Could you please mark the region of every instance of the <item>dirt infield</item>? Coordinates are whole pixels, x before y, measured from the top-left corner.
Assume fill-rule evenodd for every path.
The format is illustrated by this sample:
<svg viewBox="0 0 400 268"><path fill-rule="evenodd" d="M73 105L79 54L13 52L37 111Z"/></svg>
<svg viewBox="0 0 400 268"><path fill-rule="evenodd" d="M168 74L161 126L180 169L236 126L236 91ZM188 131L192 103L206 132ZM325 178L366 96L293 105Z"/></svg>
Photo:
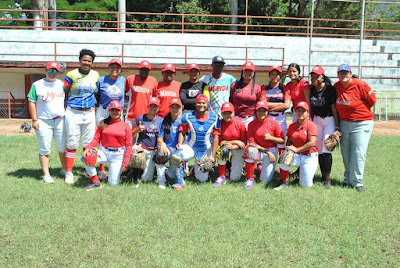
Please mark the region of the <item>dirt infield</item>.
<svg viewBox="0 0 400 268"><path fill-rule="evenodd" d="M31 120L23 119L0 119L0 135L4 135L8 136L13 135L35 135L33 129L28 133L20 133L20 127L22 123L26 122L31 125ZM376 122L374 126L373 135L400 135L400 121L390 121L386 122Z"/></svg>

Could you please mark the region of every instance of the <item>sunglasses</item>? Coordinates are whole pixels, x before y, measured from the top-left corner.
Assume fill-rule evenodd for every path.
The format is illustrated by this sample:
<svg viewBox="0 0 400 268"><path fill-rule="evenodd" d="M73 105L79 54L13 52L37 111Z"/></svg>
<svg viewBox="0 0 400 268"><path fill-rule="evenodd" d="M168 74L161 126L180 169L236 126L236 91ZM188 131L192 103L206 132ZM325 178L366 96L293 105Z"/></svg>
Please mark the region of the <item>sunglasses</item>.
<svg viewBox="0 0 400 268"><path fill-rule="evenodd" d="M45 70L48 71L46 72L50 74L51 73L56 74L60 73L56 70L54 69L49 69Z"/></svg>

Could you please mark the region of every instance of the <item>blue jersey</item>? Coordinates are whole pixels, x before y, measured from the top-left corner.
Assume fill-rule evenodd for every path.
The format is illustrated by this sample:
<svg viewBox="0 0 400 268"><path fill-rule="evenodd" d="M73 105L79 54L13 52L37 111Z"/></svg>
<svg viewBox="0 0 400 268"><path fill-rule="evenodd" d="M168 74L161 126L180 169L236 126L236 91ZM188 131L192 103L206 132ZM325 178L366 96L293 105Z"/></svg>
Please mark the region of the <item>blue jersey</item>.
<svg viewBox="0 0 400 268"><path fill-rule="evenodd" d="M79 68L68 72L64 79L64 85L70 87L70 92L68 97L68 101L67 105L72 108L80 110L90 108L95 106L95 100L94 93L97 92L97 87L96 85L99 78L98 71L90 70L88 74L84 74L80 72Z"/></svg>
<svg viewBox="0 0 400 268"><path fill-rule="evenodd" d="M198 120L196 117L196 112L194 111L183 115L181 120L183 124L187 124L190 129L189 144L193 149L195 153L195 158L199 159L203 158L207 149L211 148L212 134L214 128L220 128L218 118L216 114L209 112L209 116L208 120L204 121Z"/></svg>
<svg viewBox="0 0 400 268"><path fill-rule="evenodd" d="M122 76L117 76L119 77L115 80L111 79L108 75L100 77L97 83L97 88L100 95L100 101L99 103L102 107L107 108L111 100L118 100L121 104L123 108L124 105L124 91L125 83L126 79Z"/></svg>
<svg viewBox="0 0 400 268"><path fill-rule="evenodd" d="M171 124L170 128L170 132L169 134L165 134L164 125L164 121L161 123L160 128L158 135L158 137L163 137L164 141L168 147L170 147L175 148L178 143L179 131L179 127L181 124L182 123L181 118L180 118L175 121L172 121Z"/></svg>
<svg viewBox="0 0 400 268"><path fill-rule="evenodd" d="M146 114L138 116L135 120L135 125L138 126L141 124L145 126L145 130L143 132L139 132L139 134L137 142L142 145L148 147L153 148L151 147L156 147L157 143L158 131L159 133L160 126L162 119L161 117L157 116L152 120L148 118Z"/></svg>

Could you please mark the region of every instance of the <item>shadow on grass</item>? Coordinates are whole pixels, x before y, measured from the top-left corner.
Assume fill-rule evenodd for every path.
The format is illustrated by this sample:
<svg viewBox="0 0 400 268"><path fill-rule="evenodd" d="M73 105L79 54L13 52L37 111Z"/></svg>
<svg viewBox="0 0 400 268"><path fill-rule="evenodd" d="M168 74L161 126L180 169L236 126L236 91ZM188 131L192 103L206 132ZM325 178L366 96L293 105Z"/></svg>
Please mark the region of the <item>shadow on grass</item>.
<svg viewBox="0 0 400 268"><path fill-rule="evenodd" d="M43 173L41 169L31 169L21 168L23 169L19 169L12 172L7 173L7 175L15 177L19 179L26 177L32 178L36 180L42 180L43 174ZM50 173L52 177L57 177L64 178L64 176L61 176L60 173L60 168L49 168L49 173Z"/></svg>

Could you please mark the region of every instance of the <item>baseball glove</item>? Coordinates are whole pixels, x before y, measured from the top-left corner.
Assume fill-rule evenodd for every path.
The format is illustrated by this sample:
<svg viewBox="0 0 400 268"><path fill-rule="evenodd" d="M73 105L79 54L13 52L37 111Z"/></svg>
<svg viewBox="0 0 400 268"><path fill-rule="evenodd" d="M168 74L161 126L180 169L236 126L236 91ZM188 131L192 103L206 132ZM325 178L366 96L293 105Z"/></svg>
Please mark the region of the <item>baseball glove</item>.
<svg viewBox="0 0 400 268"><path fill-rule="evenodd" d="M257 161L259 160L259 152L256 146L250 144L246 146L243 156L243 159L249 159Z"/></svg>
<svg viewBox="0 0 400 268"><path fill-rule="evenodd" d="M161 153L161 151L160 147L157 147L156 151L154 155L153 160L156 164L163 165L164 165L168 162L170 157L169 154L165 154Z"/></svg>
<svg viewBox="0 0 400 268"><path fill-rule="evenodd" d="M329 151L332 151L339 145L341 136L342 136L341 132L337 131L335 131L330 135L329 135L327 139L324 142L324 143L326 147Z"/></svg>
<svg viewBox="0 0 400 268"><path fill-rule="evenodd" d="M211 158L207 157L198 161L198 165L200 169L203 173L213 171L214 169L215 164L213 160Z"/></svg>
<svg viewBox="0 0 400 268"><path fill-rule="evenodd" d="M220 160L224 161L228 161L229 160L231 156L231 152L230 151L227 147L227 143L226 141L222 141L217 150L216 153L215 157Z"/></svg>
<svg viewBox="0 0 400 268"><path fill-rule="evenodd" d="M95 146L88 154L87 153L83 160L84 163L89 166L95 166L97 164L98 154L98 150Z"/></svg>
<svg viewBox="0 0 400 268"><path fill-rule="evenodd" d="M143 151L140 151L133 153L131 159L129 163L129 168L144 169L146 168L146 157L144 152Z"/></svg>
<svg viewBox="0 0 400 268"><path fill-rule="evenodd" d="M289 166L294 166L295 162L295 153L292 151L288 149L285 149L281 154L278 160L279 165L280 164L283 164Z"/></svg>

